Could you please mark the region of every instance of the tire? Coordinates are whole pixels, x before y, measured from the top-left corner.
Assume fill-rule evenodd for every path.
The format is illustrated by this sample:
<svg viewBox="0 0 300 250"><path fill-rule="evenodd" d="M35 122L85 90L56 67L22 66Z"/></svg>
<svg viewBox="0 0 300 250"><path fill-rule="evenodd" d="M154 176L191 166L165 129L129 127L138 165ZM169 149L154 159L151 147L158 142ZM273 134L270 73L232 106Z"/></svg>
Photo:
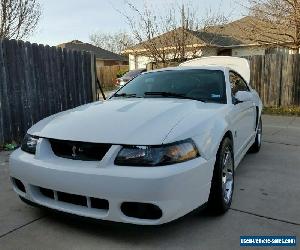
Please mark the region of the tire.
<svg viewBox="0 0 300 250"><path fill-rule="evenodd" d="M262 139L262 122L261 118L260 118L256 134L255 141L251 147L250 146L249 152L254 153L258 153L260 151Z"/></svg>
<svg viewBox="0 0 300 250"><path fill-rule="evenodd" d="M222 142L220 146L218 151L214 168L211 186L210 193L207 206L208 211L214 214L223 214L229 209L231 205L234 187L234 159L232 141L227 137L225 137Z"/></svg>

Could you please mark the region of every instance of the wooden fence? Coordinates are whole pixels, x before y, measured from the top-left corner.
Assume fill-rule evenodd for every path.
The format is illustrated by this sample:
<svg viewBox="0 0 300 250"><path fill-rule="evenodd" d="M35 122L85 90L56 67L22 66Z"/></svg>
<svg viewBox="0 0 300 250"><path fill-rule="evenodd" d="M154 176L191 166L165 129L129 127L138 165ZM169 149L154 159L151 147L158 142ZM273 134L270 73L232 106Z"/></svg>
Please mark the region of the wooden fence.
<svg viewBox="0 0 300 250"><path fill-rule="evenodd" d="M113 88L115 85L115 81L119 72L125 72L129 70L129 66L127 65L116 65L112 66L105 66L97 67L97 76L103 88Z"/></svg>
<svg viewBox="0 0 300 250"><path fill-rule="evenodd" d="M7 142L15 141L19 142L26 132L28 128L41 119L55 113L65 110L93 101L94 83L95 78L94 73L95 57L89 53L67 50L59 48L27 43L21 41L9 40L0 40L0 144Z"/></svg>
<svg viewBox="0 0 300 250"><path fill-rule="evenodd" d="M271 54L263 56L254 56L248 57L250 62L251 70L251 86L256 89L260 96L265 106L300 106L300 55L276 54Z"/></svg>

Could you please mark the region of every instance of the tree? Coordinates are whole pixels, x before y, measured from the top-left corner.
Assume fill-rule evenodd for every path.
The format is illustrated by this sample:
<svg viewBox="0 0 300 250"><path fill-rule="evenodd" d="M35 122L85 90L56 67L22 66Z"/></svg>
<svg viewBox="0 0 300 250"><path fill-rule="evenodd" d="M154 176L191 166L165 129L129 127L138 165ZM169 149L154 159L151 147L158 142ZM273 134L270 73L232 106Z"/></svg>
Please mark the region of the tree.
<svg viewBox="0 0 300 250"><path fill-rule="evenodd" d="M244 31L244 37L256 43L287 47L298 53L300 46L300 0L249 0L249 3L247 7L249 10L249 16L247 24L241 27Z"/></svg>
<svg viewBox="0 0 300 250"><path fill-rule="evenodd" d="M199 9L191 4L176 5L178 4L169 5L166 9L158 10L144 2L143 8L139 8L129 1L126 1L128 12L119 11L126 19L129 26L138 46L135 46L135 50L131 52L138 53L138 50L152 59L156 63L160 62L165 63L168 61L182 62L188 58L199 57L201 52L201 47L204 44L199 44L199 40L195 39L195 32L200 31L205 32L205 26L212 25L223 24L229 21L229 16L220 13L207 12L207 17L201 17L197 11ZM209 35L213 43L214 38L211 34L206 34L207 38ZM209 41L206 45L210 45Z"/></svg>
<svg viewBox="0 0 300 250"><path fill-rule="evenodd" d="M36 28L40 18L41 14L41 9L39 3L35 0L0 0L0 38L16 39L20 39L28 37Z"/></svg>
<svg viewBox="0 0 300 250"><path fill-rule="evenodd" d="M121 50L122 51L129 47L134 45L134 40L128 33L121 31L113 33L104 33L98 32L90 35L90 40L93 45L100 47L118 54L121 54Z"/></svg>

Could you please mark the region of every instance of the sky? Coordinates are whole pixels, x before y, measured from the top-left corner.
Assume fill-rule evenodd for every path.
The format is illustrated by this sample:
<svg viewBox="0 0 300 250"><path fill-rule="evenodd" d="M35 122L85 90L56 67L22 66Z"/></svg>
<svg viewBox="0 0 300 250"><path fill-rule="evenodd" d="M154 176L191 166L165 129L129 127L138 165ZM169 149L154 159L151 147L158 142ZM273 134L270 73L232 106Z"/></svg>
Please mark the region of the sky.
<svg viewBox="0 0 300 250"><path fill-rule="evenodd" d="M38 26L34 34L27 38L30 42L42 44L56 45L73 40L79 40L85 42L89 42L89 35L98 31L103 32L115 32L121 30L125 31L129 29L125 19L117 10L126 11L126 5L123 0L40 0L42 11L42 16ZM200 15L205 15L210 8L214 12L223 11L233 19L236 19L242 16L240 1L232 0L150 0L145 0L150 2L156 9L167 9L168 4L173 3L184 3L189 2L198 9ZM137 7L142 7L143 0L131 0Z"/></svg>

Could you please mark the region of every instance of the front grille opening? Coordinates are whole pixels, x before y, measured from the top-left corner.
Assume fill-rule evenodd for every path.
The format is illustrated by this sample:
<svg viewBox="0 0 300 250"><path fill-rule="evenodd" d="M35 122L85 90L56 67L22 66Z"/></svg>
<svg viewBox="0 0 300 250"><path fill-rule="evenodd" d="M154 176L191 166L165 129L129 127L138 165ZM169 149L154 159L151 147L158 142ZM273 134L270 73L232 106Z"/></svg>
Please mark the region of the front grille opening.
<svg viewBox="0 0 300 250"><path fill-rule="evenodd" d="M132 217L142 219L148 219L153 220L160 219L162 216L162 210L157 206L153 204L148 203L128 202L123 202L121 206L121 210L125 216Z"/></svg>
<svg viewBox="0 0 300 250"><path fill-rule="evenodd" d="M51 199L54 199L54 194L53 190L48 189L44 188L40 188L40 192L45 196Z"/></svg>
<svg viewBox="0 0 300 250"><path fill-rule="evenodd" d="M109 209L109 202L107 200L103 199L93 198L91 196L90 201L91 199L91 208L93 208L107 210Z"/></svg>
<svg viewBox="0 0 300 250"><path fill-rule="evenodd" d="M51 146L52 149L55 155L59 157L66 158L74 160L93 161L101 161L105 154L107 153L111 146L110 144L92 143L84 142L72 141L49 139Z"/></svg>
<svg viewBox="0 0 300 250"><path fill-rule="evenodd" d="M58 200L63 202L70 203L76 205L87 206L87 200L85 196L78 195L65 193L63 192L57 192Z"/></svg>
<svg viewBox="0 0 300 250"><path fill-rule="evenodd" d="M51 199L56 200L55 193L57 194L57 201L63 202L75 205L83 206L87 208L89 207L88 204L88 197L80 195L72 194L59 191L55 191L53 190L40 187L37 187L42 195ZM90 197L90 208L105 210L109 210L109 204L108 200L104 199Z"/></svg>
<svg viewBox="0 0 300 250"><path fill-rule="evenodd" d="M19 180L15 178L13 178L13 183L14 181L16 188L17 186L17 190L18 188L21 192L26 193L25 187L23 183Z"/></svg>

